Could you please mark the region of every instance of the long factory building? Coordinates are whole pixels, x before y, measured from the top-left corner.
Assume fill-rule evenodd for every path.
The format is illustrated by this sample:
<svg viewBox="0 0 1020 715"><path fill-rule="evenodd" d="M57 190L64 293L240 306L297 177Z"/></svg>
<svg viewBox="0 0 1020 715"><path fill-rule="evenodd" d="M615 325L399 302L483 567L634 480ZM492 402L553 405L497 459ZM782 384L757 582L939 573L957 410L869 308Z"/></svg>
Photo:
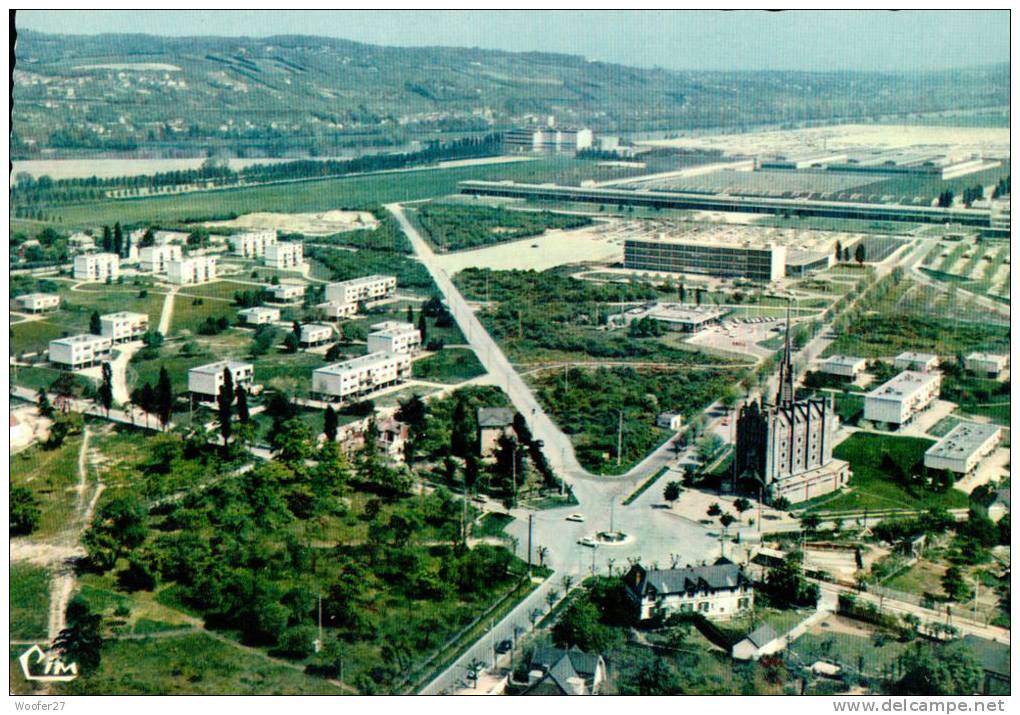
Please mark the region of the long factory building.
<svg viewBox="0 0 1020 715"><path fill-rule="evenodd" d="M926 206L903 206L831 201L809 201L794 199L736 196L682 192L528 184L524 183L470 180L458 183L460 192L465 194L552 201L565 201L617 205L649 206L655 208L680 209L802 216L941 224L948 223L986 227L990 226L990 211L980 209L949 209Z"/></svg>

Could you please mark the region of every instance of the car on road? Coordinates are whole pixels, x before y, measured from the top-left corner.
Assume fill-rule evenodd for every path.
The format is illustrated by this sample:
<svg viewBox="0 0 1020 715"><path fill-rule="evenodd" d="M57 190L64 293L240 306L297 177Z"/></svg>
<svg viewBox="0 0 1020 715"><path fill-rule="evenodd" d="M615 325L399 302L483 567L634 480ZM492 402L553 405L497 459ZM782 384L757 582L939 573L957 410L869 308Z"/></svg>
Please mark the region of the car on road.
<svg viewBox="0 0 1020 715"><path fill-rule="evenodd" d="M572 513L566 517L566 521L577 522L584 522L584 516L579 513Z"/></svg>
<svg viewBox="0 0 1020 715"><path fill-rule="evenodd" d="M596 544L595 540L588 536L580 538L577 543L580 545L595 548Z"/></svg>
<svg viewBox="0 0 1020 715"><path fill-rule="evenodd" d="M504 639L497 644L495 648L496 654L503 654L507 653L511 651L513 646L511 639Z"/></svg>

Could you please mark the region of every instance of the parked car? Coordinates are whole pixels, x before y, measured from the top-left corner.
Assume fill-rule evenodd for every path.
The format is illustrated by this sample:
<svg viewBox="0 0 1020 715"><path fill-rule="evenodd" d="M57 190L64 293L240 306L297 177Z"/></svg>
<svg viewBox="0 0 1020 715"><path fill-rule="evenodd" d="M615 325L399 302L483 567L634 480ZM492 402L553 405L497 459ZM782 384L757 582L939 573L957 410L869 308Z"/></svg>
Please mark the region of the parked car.
<svg viewBox="0 0 1020 715"><path fill-rule="evenodd" d="M584 516L579 513L572 513L566 517L566 521L577 522L584 522Z"/></svg>
<svg viewBox="0 0 1020 715"><path fill-rule="evenodd" d="M595 540L590 537L583 537L576 542L581 545L595 548L596 544Z"/></svg>
<svg viewBox="0 0 1020 715"><path fill-rule="evenodd" d="M495 650L497 654L504 654L510 652L512 649L512 641L509 639L505 639L497 643Z"/></svg>

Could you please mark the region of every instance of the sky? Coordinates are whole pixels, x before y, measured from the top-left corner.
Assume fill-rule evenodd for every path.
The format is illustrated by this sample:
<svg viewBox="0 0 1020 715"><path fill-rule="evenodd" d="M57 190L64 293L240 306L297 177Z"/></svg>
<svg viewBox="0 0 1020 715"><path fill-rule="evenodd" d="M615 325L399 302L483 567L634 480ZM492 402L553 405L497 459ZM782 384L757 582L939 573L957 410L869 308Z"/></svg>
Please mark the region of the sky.
<svg viewBox="0 0 1020 715"><path fill-rule="evenodd" d="M261 37L280 34L332 36L373 44L407 46L439 45L522 51L541 51L583 55L586 59L642 67L658 66L670 69L730 70L757 69L826 71L831 70L888 71L910 69L942 69L1009 61L1009 11L789 11L778 13L759 11L418 11L396 10L368 11L59 11L29 10L17 12L16 27L61 34L138 33L172 36L204 35Z"/></svg>

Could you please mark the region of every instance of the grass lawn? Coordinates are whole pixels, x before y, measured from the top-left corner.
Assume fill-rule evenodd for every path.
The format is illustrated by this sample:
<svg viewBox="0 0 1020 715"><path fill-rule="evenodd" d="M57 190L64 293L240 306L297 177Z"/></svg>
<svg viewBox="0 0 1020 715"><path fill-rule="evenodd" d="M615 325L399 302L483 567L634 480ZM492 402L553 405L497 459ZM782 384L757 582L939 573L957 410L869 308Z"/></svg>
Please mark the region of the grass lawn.
<svg viewBox="0 0 1020 715"><path fill-rule="evenodd" d="M905 486L884 470L883 463L887 455L904 470L910 473L917 473L923 469L923 454L935 442L927 439L857 432L833 450L834 457L848 461L853 474L847 490L835 497L830 495L801 504L810 511L831 512L898 509L922 510L933 507L964 508L969 504L967 495L953 488L943 493Z"/></svg>
<svg viewBox="0 0 1020 715"><path fill-rule="evenodd" d="M474 538L481 538L499 536L503 534L506 527L514 521L514 517L501 513L491 512L484 515L476 525L472 528L471 533Z"/></svg>
<svg viewBox="0 0 1020 715"><path fill-rule="evenodd" d="M174 304L170 327L170 336L178 335L187 330L192 335L197 335L197 328L210 317L215 320L225 316L232 323L236 319L237 307L230 303L217 300L207 300L187 295L178 294L174 298Z"/></svg>
<svg viewBox="0 0 1020 715"><path fill-rule="evenodd" d="M879 674L885 666L893 662L911 646L907 643L902 643L893 638L888 638L882 646L876 646L872 638L840 632L820 633L812 631L797 639L791 646L792 652L798 655L803 663L809 665L819 660L832 660L855 672L862 661L866 673Z"/></svg>
<svg viewBox="0 0 1020 715"><path fill-rule="evenodd" d="M33 389L48 388L64 371L46 367L33 367L11 366L9 374L12 382L16 385ZM91 389L97 384L90 378L76 374L74 380L80 387Z"/></svg>
<svg viewBox="0 0 1020 715"><path fill-rule="evenodd" d="M80 435L66 437L60 448L46 449L41 445L34 445L10 458L10 476L12 486L24 486L31 490L40 503L41 515L39 526L33 533L34 538L52 536L66 529L74 515L76 495L74 488L79 481L77 462L82 439Z"/></svg>
<svg viewBox="0 0 1020 715"><path fill-rule="evenodd" d="M883 585L891 589L919 595L932 594L937 596L943 593L941 579L945 571L945 567L925 560L919 560L909 568L902 571L893 578L887 581Z"/></svg>
<svg viewBox="0 0 1020 715"><path fill-rule="evenodd" d="M10 638L16 640L47 639L49 599L49 573L45 568L16 562L10 566Z"/></svg>
<svg viewBox="0 0 1020 715"><path fill-rule="evenodd" d="M11 353L17 355L25 353L41 353L48 349L48 343L52 340L58 339L74 332L69 326L57 321L59 317L49 318L18 323L10 326L11 335L10 340Z"/></svg>
<svg viewBox="0 0 1020 715"><path fill-rule="evenodd" d="M454 384L485 374L485 370L479 361L473 350L461 348L447 348L415 361L412 367L412 374L414 378L435 382Z"/></svg>
<svg viewBox="0 0 1020 715"><path fill-rule="evenodd" d="M101 664L98 671L65 685L55 686L54 691L63 694L105 694L164 695L187 694L218 695L338 695L339 689L325 680L309 676L298 670L268 660L259 653L235 644L220 641L204 632L154 640L108 641L103 648Z"/></svg>

